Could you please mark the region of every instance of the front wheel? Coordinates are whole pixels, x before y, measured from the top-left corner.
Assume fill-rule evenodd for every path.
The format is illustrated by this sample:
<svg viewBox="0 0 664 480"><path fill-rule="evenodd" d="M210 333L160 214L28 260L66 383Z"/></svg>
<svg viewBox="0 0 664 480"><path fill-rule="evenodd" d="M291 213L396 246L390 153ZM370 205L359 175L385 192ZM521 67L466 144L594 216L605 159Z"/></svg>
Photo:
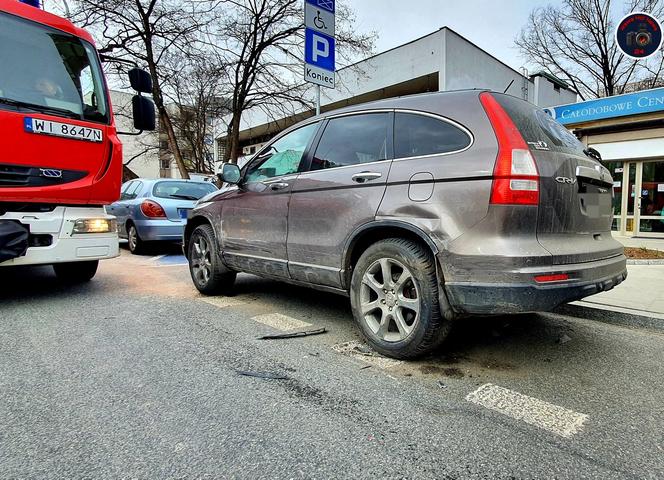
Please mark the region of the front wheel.
<svg viewBox="0 0 664 480"><path fill-rule="evenodd" d="M217 250L214 231L210 225L199 225L193 232L189 241L188 248L188 257L190 273L195 286L202 293L206 295L213 295L221 293L226 293L231 290L236 278L236 272L227 269L223 264Z"/></svg>
<svg viewBox="0 0 664 480"><path fill-rule="evenodd" d="M54 264L53 268L56 275L60 280L69 283L83 283L91 280L95 276L99 262L98 260L91 261L71 262Z"/></svg>
<svg viewBox="0 0 664 480"><path fill-rule="evenodd" d="M402 238L390 238L376 243L368 248L362 255L354 268L350 292L353 315L368 343L377 351L384 355L401 359L415 358L430 352L440 345L449 333L451 321L444 318L440 310L435 260L429 251L417 243Z"/></svg>

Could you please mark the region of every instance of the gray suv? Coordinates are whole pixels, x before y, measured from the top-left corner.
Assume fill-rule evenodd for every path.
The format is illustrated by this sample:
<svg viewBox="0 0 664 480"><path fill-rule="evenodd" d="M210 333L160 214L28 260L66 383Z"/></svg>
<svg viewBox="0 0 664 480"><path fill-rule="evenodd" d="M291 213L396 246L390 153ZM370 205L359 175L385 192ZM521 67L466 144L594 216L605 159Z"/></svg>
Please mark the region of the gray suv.
<svg viewBox="0 0 664 480"><path fill-rule="evenodd" d="M341 109L301 122L279 135L242 168L224 163L220 176L229 186L202 199L189 215L183 245L195 286L204 294L229 293L237 272L246 272L349 296L355 320L370 345L383 354L399 358L415 358L441 345L455 319L469 315L486 315L550 310L561 304L612 288L626 278L626 262L622 245L611 237L613 180L596 151L587 148L545 112L520 99L507 95L475 90L427 94L386 100Z"/></svg>

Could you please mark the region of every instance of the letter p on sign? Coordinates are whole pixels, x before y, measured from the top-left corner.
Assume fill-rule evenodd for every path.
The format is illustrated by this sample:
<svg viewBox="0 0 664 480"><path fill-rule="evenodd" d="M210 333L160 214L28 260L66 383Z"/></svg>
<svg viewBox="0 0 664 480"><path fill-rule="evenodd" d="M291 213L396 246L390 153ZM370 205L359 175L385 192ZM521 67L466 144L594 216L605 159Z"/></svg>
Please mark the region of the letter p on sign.
<svg viewBox="0 0 664 480"><path fill-rule="evenodd" d="M333 72L335 71L335 42L334 38L307 28L305 32L305 63Z"/></svg>
<svg viewBox="0 0 664 480"><path fill-rule="evenodd" d="M327 58L329 55L329 45L328 41L324 38L317 34L313 34L313 39L314 43L313 50L313 61L318 62L319 57L323 57Z"/></svg>

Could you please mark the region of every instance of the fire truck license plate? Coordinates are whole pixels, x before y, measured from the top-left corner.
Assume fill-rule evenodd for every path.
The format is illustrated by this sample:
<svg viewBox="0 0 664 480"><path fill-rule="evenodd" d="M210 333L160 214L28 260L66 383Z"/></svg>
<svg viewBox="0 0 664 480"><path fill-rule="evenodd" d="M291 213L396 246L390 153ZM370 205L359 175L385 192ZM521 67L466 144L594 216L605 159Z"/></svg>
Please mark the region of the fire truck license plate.
<svg viewBox="0 0 664 480"><path fill-rule="evenodd" d="M84 127L70 124L55 122L28 117L24 117L24 125L25 131L30 133L50 135L74 139L96 142L103 142L103 130Z"/></svg>

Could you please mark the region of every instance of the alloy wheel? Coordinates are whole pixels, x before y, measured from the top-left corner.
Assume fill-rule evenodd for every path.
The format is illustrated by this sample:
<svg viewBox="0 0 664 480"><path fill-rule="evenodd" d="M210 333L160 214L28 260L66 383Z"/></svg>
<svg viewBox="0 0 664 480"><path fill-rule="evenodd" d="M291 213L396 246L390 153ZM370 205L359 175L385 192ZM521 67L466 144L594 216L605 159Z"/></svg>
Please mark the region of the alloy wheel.
<svg viewBox="0 0 664 480"><path fill-rule="evenodd" d="M138 240L138 235L135 227L133 225L129 227L128 238L129 248L131 252L135 251L137 246Z"/></svg>
<svg viewBox="0 0 664 480"><path fill-rule="evenodd" d="M410 335L419 319L420 313L420 296L418 288L413 276L409 269L397 260L390 258L382 258L372 263L363 275L360 291L360 308L365 321L371 332L383 341L392 342L402 341Z"/></svg>
<svg viewBox="0 0 664 480"><path fill-rule="evenodd" d="M191 257L191 264L194 277L199 283L201 285L206 285L211 277L213 271L210 246L205 237L198 235L193 242L193 247Z"/></svg>

